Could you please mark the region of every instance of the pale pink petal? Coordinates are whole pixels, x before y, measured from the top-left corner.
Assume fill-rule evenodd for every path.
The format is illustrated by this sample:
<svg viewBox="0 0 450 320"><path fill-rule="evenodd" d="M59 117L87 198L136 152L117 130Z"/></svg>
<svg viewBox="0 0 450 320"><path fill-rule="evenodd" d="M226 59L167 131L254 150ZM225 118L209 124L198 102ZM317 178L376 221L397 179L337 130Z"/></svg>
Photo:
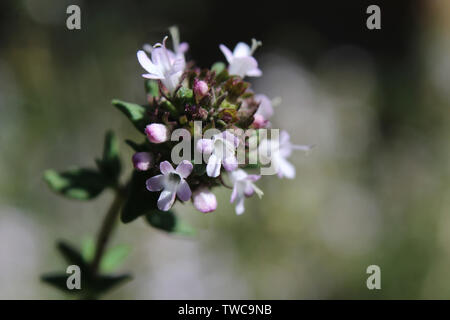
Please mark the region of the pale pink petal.
<svg viewBox="0 0 450 320"><path fill-rule="evenodd" d="M197 142L196 148L198 152L207 154L211 154L213 150L213 141L210 139L199 139Z"/></svg>
<svg viewBox="0 0 450 320"><path fill-rule="evenodd" d="M247 57L235 57L229 67L229 74L233 75L237 75L241 77L243 77L248 74L247 73L247 72L256 68L257 68L257 63L256 61L253 57L249 56Z"/></svg>
<svg viewBox="0 0 450 320"><path fill-rule="evenodd" d="M220 45L219 47L222 52L225 56L228 63L231 63L233 59L233 54L225 45L221 44Z"/></svg>
<svg viewBox="0 0 450 320"><path fill-rule="evenodd" d="M246 177L249 181L253 182L258 181L261 177L260 175L256 175L252 174L253 175L249 175Z"/></svg>
<svg viewBox="0 0 450 320"><path fill-rule="evenodd" d="M254 189L251 183L247 183L244 190L244 193L246 197L250 197L254 192Z"/></svg>
<svg viewBox="0 0 450 320"><path fill-rule="evenodd" d="M235 209L237 215L241 215L245 211L244 204L244 197L242 196L240 197L238 197L237 200L236 204Z"/></svg>
<svg viewBox="0 0 450 320"><path fill-rule="evenodd" d="M233 56L236 57L245 57L250 56L251 50L249 46L245 43L243 42L239 42L233 51Z"/></svg>
<svg viewBox="0 0 450 320"><path fill-rule="evenodd" d="M206 169L207 175L210 177L218 177L220 173L221 165L221 160L218 158L213 154L209 158Z"/></svg>
<svg viewBox="0 0 450 320"><path fill-rule="evenodd" d="M162 76L158 67L149 59L147 55L143 50L139 50L137 53L137 57L139 62L143 68L149 72L151 74L158 76Z"/></svg>
<svg viewBox="0 0 450 320"><path fill-rule="evenodd" d="M223 139L233 144L235 148L237 148L239 144L239 138L227 130L226 130L222 132L222 135Z"/></svg>
<svg viewBox="0 0 450 320"><path fill-rule="evenodd" d="M252 77L258 77L262 76L263 73L262 72L259 68L256 68L252 69L246 72L246 75Z"/></svg>
<svg viewBox="0 0 450 320"><path fill-rule="evenodd" d="M176 172L180 174L183 178L187 178L190 174L192 172L193 166L191 162L186 160L184 160L177 166L176 171Z"/></svg>
<svg viewBox="0 0 450 320"><path fill-rule="evenodd" d="M238 167L238 163L236 157L234 156L229 156L223 160L223 165L225 169L225 170L229 171L233 171L234 170Z"/></svg>
<svg viewBox="0 0 450 320"><path fill-rule="evenodd" d="M238 194L237 185L236 183L235 183L233 188L230 200L231 203L234 202Z"/></svg>
<svg viewBox="0 0 450 320"><path fill-rule="evenodd" d="M278 175L280 177L285 177L289 179L291 179L295 178L295 172L296 174L295 167L285 159L281 157L277 160L278 169L277 167Z"/></svg>
<svg viewBox="0 0 450 320"><path fill-rule="evenodd" d="M183 42L179 44L178 49L177 48L178 53L185 53L189 48L189 44L187 42Z"/></svg>
<svg viewBox="0 0 450 320"><path fill-rule="evenodd" d="M162 76L151 74L142 74L142 77L149 79L157 80L162 79L164 79L164 77Z"/></svg>
<svg viewBox="0 0 450 320"><path fill-rule="evenodd" d="M152 177L146 181L146 186L148 190L153 192L162 190L164 182L164 175L157 175L153 177Z"/></svg>
<svg viewBox="0 0 450 320"><path fill-rule="evenodd" d="M188 201L190 198L192 194L189 184L185 181L187 180L182 179L179 184L177 188L177 195L180 200L184 201Z"/></svg>
<svg viewBox="0 0 450 320"><path fill-rule="evenodd" d="M160 170L163 175L165 175L171 172L175 171L172 166L168 161L164 161L160 163Z"/></svg>
<svg viewBox="0 0 450 320"><path fill-rule="evenodd" d="M153 49L152 54L152 61L154 64L162 67L162 73L164 73L170 70L171 64L169 54L166 48L162 47L158 47Z"/></svg>
<svg viewBox="0 0 450 320"><path fill-rule="evenodd" d="M162 191L159 198L157 202L158 209L162 211L168 211L172 206L175 200L176 195L177 194L173 191L163 190L165 191Z"/></svg>

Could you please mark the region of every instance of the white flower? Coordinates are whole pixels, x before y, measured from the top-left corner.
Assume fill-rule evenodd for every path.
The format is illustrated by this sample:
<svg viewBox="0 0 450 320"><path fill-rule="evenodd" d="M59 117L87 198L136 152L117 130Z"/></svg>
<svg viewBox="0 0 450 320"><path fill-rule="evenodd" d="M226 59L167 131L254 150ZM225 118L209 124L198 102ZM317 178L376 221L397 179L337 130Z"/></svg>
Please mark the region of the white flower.
<svg viewBox="0 0 450 320"><path fill-rule="evenodd" d="M175 170L167 160L160 163L160 168L161 174L151 178L146 181L147 190L154 192L163 190L161 193L157 203L158 208L163 211L168 211L172 206L177 195L181 201L188 201L192 194L191 189L185 179L189 176L192 171L193 167L192 163L184 159Z"/></svg>
<svg viewBox="0 0 450 320"><path fill-rule="evenodd" d="M256 48L262 44L254 39L252 41L252 49L246 43L240 42L237 44L233 52L224 45L222 43L219 47L225 56L229 64L228 71L230 75L237 75L241 77L250 76L257 77L262 75L262 71L258 68L258 64L256 60L252 55Z"/></svg>
<svg viewBox="0 0 450 320"><path fill-rule="evenodd" d="M208 161L206 169L207 175L210 177L219 177L222 164L227 171L231 171L236 169L238 165L236 156L235 155L235 151L239 144L239 139L234 135L227 131L224 131L214 136L210 139L200 139L197 143L197 150L203 154L210 155Z"/></svg>
<svg viewBox="0 0 450 320"><path fill-rule="evenodd" d="M263 160L270 161L276 172L279 178L285 177L291 179L295 178L295 168L287 159L291 154L293 150L298 150L309 151L311 148L311 146L301 145L295 145L290 142L290 138L289 134L285 131L281 131L280 134L279 140L274 140L265 139L261 141L258 147L258 152L260 156Z"/></svg>
<svg viewBox="0 0 450 320"><path fill-rule="evenodd" d="M245 171L241 169L237 169L229 174L231 180L233 184L233 190L231 196L230 202L236 201L235 212L239 215L243 213L245 209L244 206L244 201L245 197L248 197L255 193L260 197L264 194L253 182L257 181L262 176L256 175L248 175Z"/></svg>
<svg viewBox="0 0 450 320"><path fill-rule="evenodd" d="M143 50L139 50L137 53L138 60L141 65L148 73L142 75L144 78L161 80L164 86L168 89L170 93L173 93L180 81L185 66L184 55L183 58L177 57L174 53L167 49L165 44L168 37L165 37L162 45L158 43L153 48L151 52L151 61Z"/></svg>

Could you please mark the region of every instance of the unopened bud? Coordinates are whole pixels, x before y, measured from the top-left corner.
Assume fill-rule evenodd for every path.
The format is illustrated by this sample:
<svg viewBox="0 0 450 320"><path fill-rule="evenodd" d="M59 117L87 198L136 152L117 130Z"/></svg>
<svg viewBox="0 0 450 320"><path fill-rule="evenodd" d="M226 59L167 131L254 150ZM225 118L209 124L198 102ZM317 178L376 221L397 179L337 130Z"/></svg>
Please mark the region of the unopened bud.
<svg viewBox="0 0 450 320"><path fill-rule="evenodd" d="M136 169L140 171L145 171L149 169L152 166L153 162L153 157L151 153L147 152L138 152L133 155L132 160L135 169Z"/></svg>
<svg viewBox="0 0 450 320"><path fill-rule="evenodd" d="M208 85L205 81L194 79L194 86L193 90L195 95L197 99L200 99L207 95L209 90Z"/></svg>
<svg viewBox="0 0 450 320"><path fill-rule="evenodd" d="M194 192L193 197L193 203L195 208L201 212L206 213L208 213L214 211L217 207L217 201L215 196L212 192L205 188L201 188Z"/></svg>
<svg viewBox="0 0 450 320"><path fill-rule="evenodd" d="M255 114L254 117L253 126L257 129L266 127L266 126L268 122L263 116L259 114Z"/></svg>
<svg viewBox="0 0 450 320"><path fill-rule="evenodd" d="M147 125L145 129L145 132L147 136L149 141L156 144L166 142L169 138L169 131L167 127L163 124L157 123L152 123L154 124Z"/></svg>

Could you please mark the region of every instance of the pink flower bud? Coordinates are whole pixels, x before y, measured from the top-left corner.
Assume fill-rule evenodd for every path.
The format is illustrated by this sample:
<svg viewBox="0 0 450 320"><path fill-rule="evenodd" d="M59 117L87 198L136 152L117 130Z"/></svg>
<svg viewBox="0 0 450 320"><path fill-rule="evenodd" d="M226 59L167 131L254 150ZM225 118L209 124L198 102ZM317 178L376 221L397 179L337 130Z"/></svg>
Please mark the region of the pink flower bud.
<svg viewBox="0 0 450 320"><path fill-rule="evenodd" d="M145 171L149 169L152 166L153 162L153 157L151 153L147 152L138 152L133 155L132 160L135 169L136 169L140 171Z"/></svg>
<svg viewBox="0 0 450 320"><path fill-rule="evenodd" d="M209 90L207 83L205 81L194 79L194 86L193 90L195 95L197 99L200 99L207 95Z"/></svg>
<svg viewBox="0 0 450 320"><path fill-rule="evenodd" d="M253 125L256 129L263 128L266 126L268 121L261 115L259 114L255 114L254 117Z"/></svg>
<svg viewBox="0 0 450 320"><path fill-rule="evenodd" d="M205 188L200 188L193 193L193 203L195 208L201 212L206 213L208 213L214 211L217 207L217 201L215 195L207 189Z"/></svg>
<svg viewBox="0 0 450 320"><path fill-rule="evenodd" d="M167 127L163 124L157 123L153 123L151 124L146 126L145 131L149 141L156 144L166 142L169 138L169 131Z"/></svg>

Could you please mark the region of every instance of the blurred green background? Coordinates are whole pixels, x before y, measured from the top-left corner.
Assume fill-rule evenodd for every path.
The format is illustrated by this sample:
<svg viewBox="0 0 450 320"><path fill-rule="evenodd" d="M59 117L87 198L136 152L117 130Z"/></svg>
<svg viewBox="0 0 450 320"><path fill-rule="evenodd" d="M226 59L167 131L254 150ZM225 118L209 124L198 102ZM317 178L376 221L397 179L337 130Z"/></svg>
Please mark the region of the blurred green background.
<svg viewBox="0 0 450 320"><path fill-rule="evenodd" d="M266 177L257 184L266 192L263 199L252 198L246 201L246 213L237 217L229 201L230 190L215 190L220 205L216 212L205 215L195 211L191 204L177 205L177 213L198 230L195 238L173 237L151 228L141 219L117 229L112 244L127 244L133 249L120 271L132 271L134 279L104 297L114 299L304 299L450 298L450 292L450 144L450 1L380 1L382 30L371 31L366 28L366 8L371 3L363 1L317 2L297 6L287 1L254 4L231 1L139 1L13 0L0 3L0 299L54 299L67 297L39 281L39 275L48 271L64 271L66 266L55 251L55 239L65 239L77 246L95 235L113 194L106 192L94 201L85 203L63 199L49 191L41 177L46 168L65 169L71 165L94 166L93 158L100 156L104 131L112 128L122 140L137 137L137 133L123 116L109 104L113 98L140 103L145 103L142 72L135 55L142 44L160 42L170 25L179 25L182 39L192 45L188 56L204 67L223 59L218 47L221 42L232 48L239 40L249 42L253 36L264 43L255 54L264 73L263 78L251 79L255 92L283 98L271 123L290 132L294 143L317 145L309 157L297 152L291 158L297 168L296 180L280 180L276 177ZM66 28L66 8L70 3L81 6L82 30L70 31ZM373 263L381 267L381 290L368 290L366 268ZM131 150L122 142L122 159L131 173Z"/></svg>

